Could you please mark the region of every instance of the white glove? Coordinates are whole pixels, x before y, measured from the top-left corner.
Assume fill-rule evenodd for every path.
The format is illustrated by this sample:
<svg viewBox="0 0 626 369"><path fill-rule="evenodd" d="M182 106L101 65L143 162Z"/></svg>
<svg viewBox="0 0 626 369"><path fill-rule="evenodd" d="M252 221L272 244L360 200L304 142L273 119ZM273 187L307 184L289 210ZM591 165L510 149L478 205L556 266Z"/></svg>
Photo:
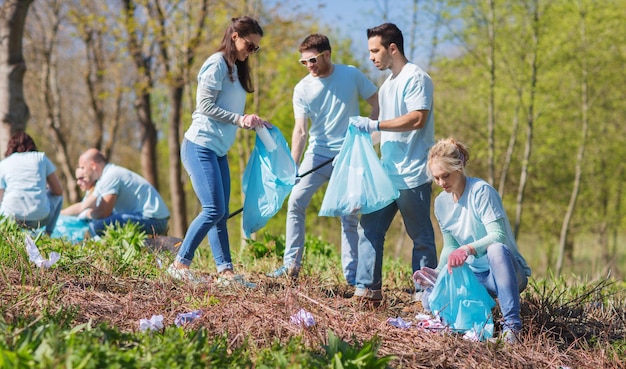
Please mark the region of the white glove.
<svg viewBox="0 0 626 369"><path fill-rule="evenodd" d="M373 120L369 118L360 116L354 116L349 118L349 123L357 128L362 132L370 133L375 131L379 131L379 120Z"/></svg>

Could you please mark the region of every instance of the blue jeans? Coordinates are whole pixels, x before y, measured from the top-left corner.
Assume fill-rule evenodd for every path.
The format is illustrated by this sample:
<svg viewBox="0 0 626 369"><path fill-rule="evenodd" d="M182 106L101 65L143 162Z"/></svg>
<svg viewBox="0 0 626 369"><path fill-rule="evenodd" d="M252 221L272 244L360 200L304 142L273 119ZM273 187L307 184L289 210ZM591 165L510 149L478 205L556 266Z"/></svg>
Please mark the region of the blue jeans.
<svg viewBox="0 0 626 369"><path fill-rule="evenodd" d="M382 267L385 236L397 211L401 213L407 233L413 241L412 260L413 273L425 266L432 268L437 267L437 258L433 227L430 217L430 208L432 188L431 183L429 182L412 189L400 190L400 197L384 208L375 212L362 215L358 229L359 235L358 253L359 257L356 278L357 296L367 290L377 291L382 289Z"/></svg>
<svg viewBox="0 0 626 369"><path fill-rule="evenodd" d="M305 233L305 213L313 195L324 183L328 182L333 169L332 162L301 178L293 188L288 201L288 208L286 224L286 244L283 263L287 268L300 268L304 251ZM355 281L358 258L358 215L340 216L342 233L341 254L343 272L348 284L354 285ZM306 154L298 171L302 174L332 158L316 155Z"/></svg>
<svg viewBox="0 0 626 369"><path fill-rule="evenodd" d="M149 235L165 235L168 230L168 224L169 218L157 219L144 217L142 213L114 213L108 217L99 219L94 219L89 222L89 231L91 236L102 235L108 225L117 223L121 225L131 222L139 225L141 229Z"/></svg>
<svg viewBox="0 0 626 369"><path fill-rule="evenodd" d="M230 197L230 174L228 160L226 155L220 157L213 151L184 139L181 148L181 159L184 166L189 175L193 188L201 205L201 211L190 225L175 260L185 265L190 265L193 259L195 251L207 235L218 273L233 268L228 237L227 222L229 214L228 206Z"/></svg>
<svg viewBox="0 0 626 369"><path fill-rule="evenodd" d="M489 265L489 271L475 273L478 279L485 287L491 295L498 298L498 302L500 307L504 322L504 328L517 332L521 330L522 324L520 314L520 292L525 289L528 280L521 265L514 257L508 248L503 243L496 243L489 246L487 250L487 254Z"/></svg>
<svg viewBox="0 0 626 369"><path fill-rule="evenodd" d="M50 208L48 216L45 219L37 221L22 221L16 220L18 224L22 225L28 228L34 229L42 227L45 227L45 231L49 236L53 233L59 216L62 208L63 202L63 196L52 195L48 189L47 194Z"/></svg>

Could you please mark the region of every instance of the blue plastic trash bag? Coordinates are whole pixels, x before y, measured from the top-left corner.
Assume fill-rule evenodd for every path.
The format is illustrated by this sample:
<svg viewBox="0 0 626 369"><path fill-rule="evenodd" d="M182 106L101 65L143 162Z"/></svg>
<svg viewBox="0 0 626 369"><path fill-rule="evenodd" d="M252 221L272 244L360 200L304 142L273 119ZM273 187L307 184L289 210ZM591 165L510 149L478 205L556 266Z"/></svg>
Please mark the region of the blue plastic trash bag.
<svg viewBox="0 0 626 369"><path fill-rule="evenodd" d="M334 161L334 166L319 213L320 216L341 216L355 214L367 214L383 208L399 197L399 192L395 187L382 165L379 158L374 150L369 133L362 132L354 126L350 125L341 149Z"/></svg>
<svg viewBox="0 0 626 369"><path fill-rule="evenodd" d="M452 329L458 332L466 332L473 329L481 339L490 338L493 334L493 322L491 309L495 306L495 302L486 289L478 280L467 264L460 267L452 268L452 274L447 273L447 265L443 268L439 275L428 300L431 310L437 315Z"/></svg>
<svg viewBox="0 0 626 369"><path fill-rule="evenodd" d="M244 171L242 186L245 197L243 209L243 229L246 237L250 237L250 235L265 226L270 218L278 212L295 183L296 175L296 166L285 138L277 127L272 127L269 131L276 144L276 148L269 153L261 139L257 136L254 149Z"/></svg>
<svg viewBox="0 0 626 369"><path fill-rule="evenodd" d="M89 224L87 220L74 216L60 214L58 218L55 228L51 236L53 238L64 238L73 243L78 243L84 240L86 234L89 230Z"/></svg>

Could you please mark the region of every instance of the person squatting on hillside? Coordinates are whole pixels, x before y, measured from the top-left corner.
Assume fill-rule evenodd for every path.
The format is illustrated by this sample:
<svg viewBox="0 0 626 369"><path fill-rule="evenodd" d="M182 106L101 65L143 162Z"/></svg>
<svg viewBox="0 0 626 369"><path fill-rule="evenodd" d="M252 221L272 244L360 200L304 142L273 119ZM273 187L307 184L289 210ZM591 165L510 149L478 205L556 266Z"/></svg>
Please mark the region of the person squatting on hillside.
<svg viewBox="0 0 626 369"><path fill-rule="evenodd" d="M377 118L378 114L377 88L363 73L353 66L332 63L330 42L326 35L310 34L301 42L299 49L301 56L299 62L310 72L294 87L293 104L295 123L292 138L291 154L301 173L306 173L325 162L329 162L340 150L347 132L350 117L359 115L359 98L365 99L372 108L371 117ZM284 253L283 265L267 276L276 277L287 275L297 277L300 270L304 251L305 235L305 213L313 195L324 183L328 182L334 166L328 164L301 178L292 190L289 198L286 225L286 245ZM354 285L358 258L358 215L341 216L342 241L341 246L342 269L348 285Z"/></svg>
<svg viewBox="0 0 626 369"><path fill-rule="evenodd" d="M378 93L380 110L379 121L361 117L353 124L362 131L371 132L380 131L381 164L401 194L394 202L375 212L362 215L359 224L359 241L355 296L376 302L382 301L382 267L385 236L396 213L400 210L407 233L413 241L412 260L413 273L424 266L436 267L437 257L430 212L432 185L426 173L426 161L429 149L434 143L433 82L429 75L418 66L408 61L404 54L402 33L395 24L387 23L367 30L370 59L380 71L389 69L391 73L381 86ZM420 286L416 285L416 298L421 293Z"/></svg>
<svg viewBox="0 0 626 369"><path fill-rule="evenodd" d="M164 201L156 189L144 178L138 174L126 168L107 162L105 157L98 149L90 148L79 157L78 170L87 182L96 182L91 194L80 203L79 209L82 216L90 219L89 230L91 236L102 235L107 226L117 223L121 225L131 222L136 224L149 235L163 235L167 233L170 213Z"/></svg>
<svg viewBox="0 0 626 369"><path fill-rule="evenodd" d="M189 269L196 250L207 234L220 282L227 283L232 280L250 288L256 286L233 272L227 225L229 208L231 180L227 152L234 143L238 128L251 129L264 125L270 128L270 124L254 114L244 114L247 93L254 92L248 57L259 50L259 43L263 35L263 30L256 20L247 16L233 18L225 32L218 50L205 61L198 74L198 83L196 101L196 108L192 116L192 124L185 133L181 148L181 156L182 162L189 175L194 190L202 207L201 211L190 225L174 262L166 269L173 278L190 281L195 283L204 281Z"/></svg>
<svg viewBox="0 0 626 369"><path fill-rule="evenodd" d="M424 267L422 271L434 275L445 269L449 273L455 268L467 263L478 279L492 296L497 297L503 320L502 336L506 342L515 342L522 327L520 312L520 292L525 289L531 270L518 250L509 221L498 192L490 185L482 179L466 176L465 169L469 156L466 145L451 137L439 141L430 151L428 159L428 175L444 190L435 198L434 212L443 236L443 247L435 273ZM419 273L415 273L414 279L420 284Z"/></svg>
<svg viewBox="0 0 626 369"><path fill-rule="evenodd" d="M43 151L38 153L36 145L32 138L24 132L18 132L9 139L4 159L0 163L0 214L14 219L21 226L32 229L45 227L45 232L50 236L53 232L63 204L62 186L55 172L56 168Z"/></svg>

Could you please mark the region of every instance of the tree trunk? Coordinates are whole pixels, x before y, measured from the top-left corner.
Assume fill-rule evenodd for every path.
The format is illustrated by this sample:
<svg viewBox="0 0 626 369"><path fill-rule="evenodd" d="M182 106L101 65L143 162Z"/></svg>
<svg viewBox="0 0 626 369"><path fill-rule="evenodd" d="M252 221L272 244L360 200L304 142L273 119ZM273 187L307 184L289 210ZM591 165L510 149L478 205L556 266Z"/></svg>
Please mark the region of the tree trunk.
<svg viewBox="0 0 626 369"><path fill-rule="evenodd" d="M504 161L502 164L502 169L500 175L498 192L503 199L504 195L508 171L510 167L514 151L517 138L519 123L519 113L522 106L522 94L521 89L518 89L518 100L513 117L513 122L510 136L505 155Z"/></svg>
<svg viewBox="0 0 626 369"><path fill-rule="evenodd" d="M138 22L135 16L135 12L136 4L131 0L123 0L125 13L127 32L128 30L128 49L135 64L137 75L137 79L135 87L136 94L135 107L138 119L141 127L140 138L142 173L145 179L153 185L158 191L158 173L156 163L156 155L157 131L152 119L151 108L151 91L153 87L152 73L150 61L153 55L144 55L141 45L138 27Z"/></svg>
<svg viewBox="0 0 626 369"><path fill-rule="evenodd" d="M180 237L184 236L187 227L186 200L182 180L182 168L180 158L180 138L182 101L184 90L184 86L182 80L180 85L171 87L170 99L172 103L168 136L169 160L169 172L170 194L172 202L172 218L170 223L171 229L171 235Z"/></svg>
<svg viewBox="0 0 626 369"><path fill-rule="evenodd" d="M156 162L156 157L157 131L152 119L151 108L151 92L152 84L151 73L147 67L140 67L137 65L139 71L143 70L144 75L138 78L146 82L137 82L140 86L137 91L138 95L135 106L141 129L140 141L141 153L142 176L158 190L158 174Z"/></svg>
<svg viewBox="0 0 626 369"><path fill-rule="evenodd" d="M489 90L488 113L487 121L488 143L488 182L495 186L495 140L494 136L495 116L495 95L496 73L496 65L495 56L496 40L495 23L496 19L495 14L495 0L489 0L489 13L488 30L489 46L488 63L490 80L489 81Z"/></svg>
<svg viewBox="0 0 626 369"><path fill-rule="evenodd" d="M63 175L59 175L60 179L65 179L64 192L64 196L71 204L80 200L80 192L76 184L74 168L75 163L72 162L68 150L68 142L66 137L63 133L62 101L58 77L58 34L62 23L61 6L49 6L50 26L42 37L44 45L44 54L41 78L41 91L45 107L45 125L56 147L54 154L59 171Z"/></svg>
<svg viewBox="0 0 626 369"><path fill-rule="evenodd" d="M581 114L582 126L581 139L576 158L574 182L567 210L562 225L559 242L559 253L556 266L556 270L557 278L561 273L566 252L571 255L573 250L567 250L567 246L573 248L573 242L567 242L570 222L574 212L580 188L585 151L589 125L588 118L589 105L588 88L588 65L584 50L580 54L582 59L581 68L582 77L581 90ZM585 11L581 11L581 23L580 27L582 48L585 49L587 44L586 37Z"/></svg>
<svg viewBox="0 0 626 369"><path fill-rule="evenodd" d="M518 239L521 222L523 206L524 194L528 179L528 175L530 164L530 157L532 152L533 136L534 130L533 126L535 121L534 110L536 87L537 83L538 65L539 17L539 11L537 1L535 0L534 3L532 29L533 27L532 39L532 43L529 48L531 55L531 64L530 96L527 114L526 139L525 148L522 161L522 166L516 201L516 209L514 231L514 238Z"/></svg>
<svg viewBox="0 0 626 369"><path fill-rule="evenodd" d="M9 139L13 133L24 130L31 114L24 98L23 81L26 70L26 64L23 55L22 41L27 13L32 0L5 0L0 7L0 113L2 125L0 127L0 158L4 157Z"/></svg>
<svg viewBox="0 0 626 369"><path fill-rule="evenodd" d="M187 227L186 197L184 190L180 156L181 134L182 129L181 119L183 107L183 96L186 85L190 82L189 71L195 59L196 50L202 42L206 34L205 26L208 10L208 0L203 0L196 15L197 25L192 29L191 22L184 25L186 31L182 45L176 44L176 40L168 33L168 14L157 0L151 6L151 15L156 21L155 33L159 45L161 61L168 77L167 81L170 86L170 97L171 109L169 121L168 141L169 157L169 178L171 203L171 235L183 237ZM175 56L169 52L173 49L184 49L182 61L177 60ZM185 12L191 14L191 2L187 1L185 5Z"/></svg>

